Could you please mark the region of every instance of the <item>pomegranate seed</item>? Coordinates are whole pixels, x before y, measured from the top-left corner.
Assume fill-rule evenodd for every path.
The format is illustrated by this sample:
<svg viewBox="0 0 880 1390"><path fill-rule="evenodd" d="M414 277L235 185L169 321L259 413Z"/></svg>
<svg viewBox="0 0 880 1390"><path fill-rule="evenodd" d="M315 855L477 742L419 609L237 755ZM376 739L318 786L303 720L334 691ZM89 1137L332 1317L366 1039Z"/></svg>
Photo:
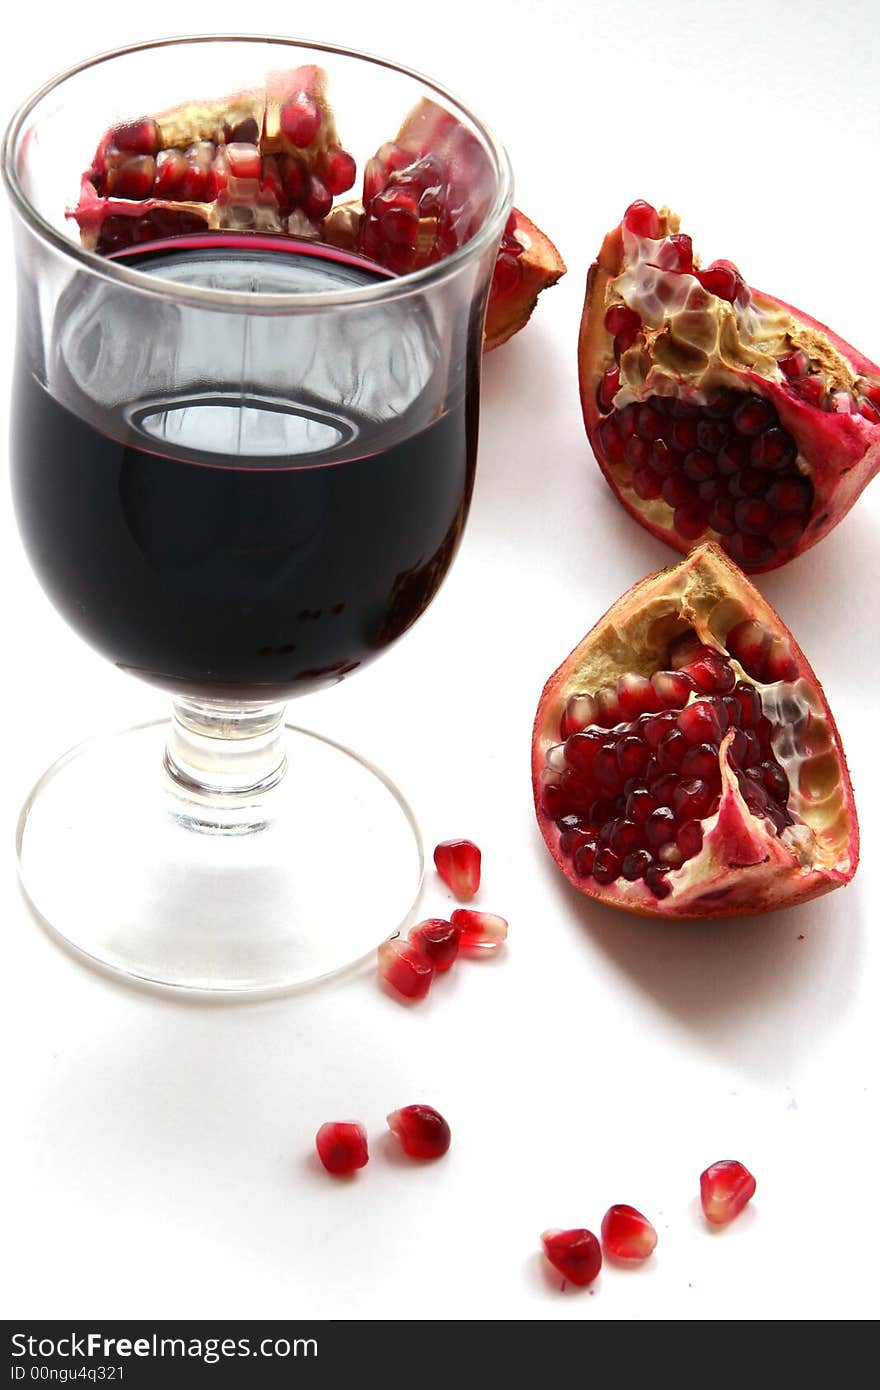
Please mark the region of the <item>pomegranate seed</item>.
<svg viewBox="0 0 880 1390"><path fill-rule="evenodd" d="M668 706L682 706L687 700L689 695L695 688L695 683L687 673L672 671L659 671L652 674L651 681L652 685L661 701Z"/></svg>
<svg viewBox="0 0 880 1390"><path fill-rule="evenodd" d="M757 1181L741 1162L734 1160L721 1160L711 1165L701 1174L700 1181L701 1205L707 1220L714 1225L728 1224L742 1211L755 1193Z"/></svg>
<svg viewBox="0 0 880 1390"><path fill-rule="evenodd" d="M259 179L261 170L260 155L258 147L254 144L234 142L226 146L226 153L228 161L230 174L236 178Z"/></svg>
<svg viewBox="0 0 880 1390"><path fill-rule="evenodd" d="M585 1228L565 1230L546 1230L541 1237L545 1255L554 1268L573 1284L583 1287L593 1283L601 1270L602 1262L601 1247L595 1235Z"/></svg>
<svg viewBox="0 0 880 1390"><path fill-rule="evenodd" d="M616 340L625 341L627 347L633 343L641 328L642 322L638 313L622 303L610 306L605 315L604 326L611 336Z"/></svg>
<svg viewBox="0 0 880 1390"><path fill-rule="evenodd" d="M814 406L821 406L824 401L827 389L824 374L816 372L792 381L792 387L802 399Z"/></svg>
<svg viewBox="0 0 880 1390"><path fill-rule="evenodd" d="M592 873L597 882L604 884L612 882L620 875L621 867L621 859L610 847L604 847L599 850L595 857Z"/></svg>
<svg viewBox="0 0 880 1390"><path fill-rule="evenodd" d="M681 762L681 773L683 777L707 780L718 776L718 747L713 743L705 742L690 748Z"/></svg>
<svg viewBox="0 0 880 1390"><path fill-rule="evenodd" d="M466 950L476 949L487 950L494 950L507 939L508 923L504 918L494 914L467 909L457 909L452 913L451 922L460 931L460 948Z"/></svg>
<svg viewBox="0 0 880 1390"><path fill-rule="evenodd" d="M624 858L621 868L621 876L629 881L634 881L645 876L647 870L651 867L652 861L650 854L645 850L638 850L630 853Z"/></svg>
<svg viewBox="0 0 880 1390"><path fill-rule="evenodd" d="M317 1133L315 1143L320 1160L327 1171L335 1175L347 1175L365 1166L369 1159L367 1134L362 1124L355 1122L328 1122L321 1125Z"/></svg>
<svg viewBox="0 0 880 1390"><path fill-rule="evenodd" d="M625 809L627 818L639 825L643 823L652 812L657 809L659 803L646 788L636 788L627 798Z"/></svg>
<svg viewBox="0 0 880 1390"><path fill-rule="evenodd" d="M331 145L322 153L318 166L320 175L331 194L339 195L352 188L356 177L356 162L350 154L337 145Z"/></svg>
<svg viewBox="0 0 880 1390"><path fill-rule="evenodd" d="M659 217L655 209L644 200L636 200L627 209L623 218L623 224L626 229L637 236L656 240L660 235L660 224Z"/></svg>
<svg viewBox="0 0 880 1390"><path fill-rule="evenodd" d="M665 238L653 262L660 268L683 273L693 273L693 249L691 237L686 234L674 233Z"/></svg>
<svg viewBox="0 0 880 1390"><path fill-rule="evenodd" d="M434 969L421 953L412 946L395 939L385 943L377 949L380 976L393 989L406 998L421 999L427 995L434 975Z"/></svg>
<svg viewBox="0 0 880 1390"><path fill-rule="evenodd" d="M778 365L785 376L790 380L806 376L809 370L809 359L803 351L795 349L785 354L778 359Z"/></svg>
<svg viewBox="0 0 880 1390"><path fill-rule="evenodd" d="M620 385L620 370L618 366L612 363L606 368L599 385L597 392L597 399L600 409L607 411L612 408L614 397Z"/></svg>
<svg viewBox="0 0 880 1390"><path fill-rule="evenodd" d="M522 279L522 271L517 258L513 254L503 251L497 258L493 273L492 285L493 291L498 297L511 293L518 287ZM604 409L610 409L610 402Z"/></svg>
<svg viewBox="0 0 880 1390"><path fill-rule="evenodd" d="M299 91L289 98L281 108L280 117L281 130L297 148L304 148L310 145L318 133L322 120L320 110L314 99L307 92Z"/></svg>
<svg viewBox="0 0 880 1390"><path fill-rule="evenodd" d="M179 150L161 150L156 158L156 169L154 191L156 195L165 198L170 198L174 196L181 185L186 172L186 162Z"/></svg>
<svg viewBox="0 0 880 1390"><path fill-rule="evenodd" d="M409 940L415 948L433 968L437 972L444 972L451 967L458 955L461 932L460 928L445 919L431 918L416 925L409 931Z"/></svg>
<svg viewBox="0 0 880 1390"><path fill-rule="evenodd" d="M112 144L119 150L134 154L156 156L161 144L161 135L158 125L152 118L144 117L139 120L127 122L115 127L110 133Z"/></svg>
<svg viewBox="0 0 880 1390"><path fill-rule="evenodd" d="M772 407L766 401L759 397L747 397L745 401L738 406L732 417L734 427L739 434L747 436L756 436L762 433L765 428L773 422L775 413Z"/></svg>
<svg viewBox="0 0 880 1390"><path fill-rule="evenodd" d="M322 180L316 175L311 175L308 181L307 192L302 205L305 214L312 222L319 222L328 214L332 206L333 200L332 195Z"/></svg>
<svg viewBox="0 0 880 1390"><path fill-rule="evenodd" d="M137 156L133 155L107 171L104 187L107 196L140 201L147 198L153 189L156 172L156 162L152 157L145 155Z"/></svg>
<svg viewBox="0 0 880 1390"><path fill-rule="evenodd" d="M596 838L590 838L576 850L573 861L576 872L583 877L591 875L598 849Z"/></svg>
<svg viewBox="0 0 880 1390"><path fill-rule="evenodd" d="M451 1134L448 1123L434 1108L426 1105L414 1104L394 1111L387 1116L387 1123L408 1156L415 1158L431 1159L441 1157L450 1148Z"/></svg>
<svg viewBox="0 0 880 1390"><path fill-rule="evenodd" d="M703 829L697 820L691 820L681 826L676 835L676 845L685 860L695 856L701 850L703 841Z"/></svg>
<svg viewBox="0 0 880 1390"><path fill-rule="evenodd" d="M677 507L674 513L674 521L675 529L684 537L689 540L695 540L705 532L707 524L707 514L702 504L696 503Z"/></svg>
<svg viewBox="0 0 880 1390"><path fill-rule="evenodd" d="M707 699L699 699L690 704L678 714L677 723L679 728L692 745L708 740L717 740L725 732L727 725L727 714L722 712L724 708Z"/></svg>
<svg viewBox="0 0 880 1390"><path fill-rule="evenodd" d="M645 1216L629 1205L619 1204L609 1208L603 1219L601 1227L602 1243L606 1253L619 1260L640 1261L649 1257L657 1245L657 1232Z"/></svg>
<svg viewBox="0 0 880 1390"><path fill-rule="evenodd" d="M481 851L472 841L464 839L455 839L439 843L434 850L434 861L437 872L453 893L461 901L467 901L474 897L480 887L481 869Z"/></svg>
<svg viewBox="0 0 880 1390"><path fill-rule="evenodd" d="M561 732L563 739L586 728L595 722L595 702L590 694L577 694L570 697L567 703L561 726Z"/></svg>
<svg viewBox="0 0 880 1390"><path fill-rule="evenodd" d="M687 823L700 821L712 813L718 799L708 780L690 779L678 783L673 794L673 808L677 818ZM679 839L683 825L676 835L676 845L685 854L685 846Z"/></svg>
<svg viewBox="0 0 880 1390"><path fill-rule="evenodd" d="M657 848L674 839L676 830L674 813L670 807L660 805L644 822L644 832L648 845L653 848Z"/></svg>
<svg viewBox="0 0 880 1390"><path fill-rule="evenodd" d="M746 285L738 269L729 261L717 260L704 270L698 269L694 273L701 285L710 293L732 303L746 292Z"/></svg>
<svg viewBox="0 0 880 1390"><path fill-rule="evenodd" d="M665 879L665 871L653 864L645 873L645 882L655 897L662 899L670 895L671 889Z"/></svg>

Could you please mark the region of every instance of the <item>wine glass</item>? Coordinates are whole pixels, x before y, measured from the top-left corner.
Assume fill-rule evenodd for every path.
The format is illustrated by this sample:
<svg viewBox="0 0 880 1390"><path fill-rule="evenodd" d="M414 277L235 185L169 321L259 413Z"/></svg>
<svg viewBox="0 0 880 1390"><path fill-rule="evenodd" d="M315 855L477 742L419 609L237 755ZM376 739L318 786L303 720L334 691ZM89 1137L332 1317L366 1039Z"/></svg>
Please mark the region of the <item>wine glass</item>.
<svg viewBox="0 0 880 1390"><path fill-rule="evenodd" d="M68 752L36 783L18 823L19 871L37 917L81 954L122 975L180 989L220 992L272 991L314 980L359 960L404 923L420 891L424 853L413 813L394 783L353 751L283 721L288 699L347 677L404 633L430 603L456 552L470 501L476 452L482 328L495 257L512 199L505 153L479 120L438 86L396 65L333 47L269 38L207 37L138 45L90 60L53 80L23 104L6 133L2 168L13 211L18 285L18 329L11 450L15 509L26 550L45 591L67 621L107 659L172 694L171 719L99 737ZM284 212L269 185L308 169L279 128L306 147L316 118L331 135L331 103L340 134L322 156L364 165L407 120L408 159L430 153L422 182L468 175L457 240L434 190L419 204L418 229L447 227L448 254L408 268L392 235L384 269L351 234L359 210ZM220 197L197 181L231 175ZM154 200L183 169L176 197Z"/></svg>

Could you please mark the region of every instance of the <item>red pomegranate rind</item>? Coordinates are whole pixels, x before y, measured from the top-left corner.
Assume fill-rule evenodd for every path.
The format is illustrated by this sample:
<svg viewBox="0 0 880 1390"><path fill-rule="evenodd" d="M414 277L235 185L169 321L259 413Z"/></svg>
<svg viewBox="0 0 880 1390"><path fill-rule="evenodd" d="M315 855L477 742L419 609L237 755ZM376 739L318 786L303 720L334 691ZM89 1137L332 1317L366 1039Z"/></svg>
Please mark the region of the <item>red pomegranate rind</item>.
<svg viewBox="0 0 880 1390"><path fill-rule="evenodd" d="M480 143L453 115L429 100L422 100L407 117L394 141L386 143L365 166L362 200L338 206L328 219L326 233L330 242L370 257L399 274L418 269L445 258L472 236L487 214L492 183L488 161ZM491 288L484 337L485 351L500 345L527 323L541 291L557 282L567 267L550 240L521 212L513 208L502 237Z"/></svg>
<svg viewBox="0 0 880 1390"><path fill-rule="evenodd" d="M84 246L104 254L162 237L207 229L274 231L307 237L317 237L335 195L352 187L355 176L354 160L340 147L332 110L326 95L326 74L311 64L288 72L269 74L265 87L212 101L187 103L160 115L118 125L103 136L90 169L84 174L79 205L70 215L78 221Z"/></svg>
<svg viewBox="0 0 880 1390"><path fill-rule="evenodd" d="M880 467L880 368L818 321L770 295L751 289L728 261L701 270L674 214L634 203L618 228L609 233L589 274L579 342L580 385L585 425L600 467L622 504L648 530L683 552L699 540L717 540L742 567L754 573L776 568L817 542L839 522Z"/></svg>
<svg viewBox="0 0 880 1390"><path fill-rule="evenodd" d="M850 882L858 864L859 836L853 793L837 728L815 673L772 607L719 548L707 543L672 568L647 577L618 600L546 683L533 731L533 785L538 823L555 862L579 891L633 913L652 916L702 918L764 912L801 903Z"/></svg>

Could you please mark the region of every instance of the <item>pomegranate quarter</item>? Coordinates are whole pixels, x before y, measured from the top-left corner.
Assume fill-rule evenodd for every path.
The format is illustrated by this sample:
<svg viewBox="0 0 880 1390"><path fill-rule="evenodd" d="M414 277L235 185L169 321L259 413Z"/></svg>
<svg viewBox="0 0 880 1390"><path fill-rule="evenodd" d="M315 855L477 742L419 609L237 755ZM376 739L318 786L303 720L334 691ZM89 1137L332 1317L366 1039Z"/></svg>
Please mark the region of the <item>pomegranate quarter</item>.
<svg viewBox="0 0 880 1390"><path fill-rule="evenodd" d="M588 277L579 344L580 385L585 426L599 465L619 500L644 527L679 550L687 551L696 540L716 540L742 568L756 572L778 567L819 541L842 519L880 467L880 368L816 320L769 295L750 288L731 261L717 261L702 270L675 214L637 201L606 239Z"/></svg>
<svg viewBox="0 0 880 1390"><path fill-rule="evenodd" d="M763 912L804 902L850 881L858 864L859 836L852 789L836 725L817 678L797 644L771 606L718 547L706 543L677 565L639 582L616 602L546 683L533 731L533 788L539 826L556 864L581 892L636 914L679 918L719 917Z"/></svg>

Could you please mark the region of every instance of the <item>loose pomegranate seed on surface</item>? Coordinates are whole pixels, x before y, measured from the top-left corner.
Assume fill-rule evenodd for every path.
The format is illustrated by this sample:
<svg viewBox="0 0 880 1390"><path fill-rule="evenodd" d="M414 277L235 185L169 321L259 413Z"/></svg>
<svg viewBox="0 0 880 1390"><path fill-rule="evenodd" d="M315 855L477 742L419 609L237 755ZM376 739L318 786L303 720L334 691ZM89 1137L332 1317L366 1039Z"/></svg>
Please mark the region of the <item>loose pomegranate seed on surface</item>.
<svg viewBox="0 0 880 1390"><path fill-rule="evenodd" d="M347 1175L365 1166L369 1159L367 1134L362 1124L355 1122L328 1122L322 1125L317 1132L315 1143L320 1160L327 1171L335 1175Z"/></svg>
<svg viewBox="0 0 880 1390"><path fill-rule="evenodd" d="M437 872L458 899L464 901L471 899L479 889L481 873L481 851L472 841L465 839L454 839L439 843L434 850L434 861Z"/></svg>
<svg viewBox="0 0 880 1390"><path fill-rule="evenodd" d="M563 1230L550 1229L544 1232L541 1237L545 1255L554 1268L573 1284L584 1287L594 1282L602 1267L602 1254L599 1242L593 1233L583 1228Z"/></svg>
<svg viewBox="0 0 880 1390"><path fill-rule="evenodd" d="M441 1157L450 1148L451 1134L448 1123L432 1106L413 1104L392 1112L386 1117L389 1127L399 1141L405 1153L412 1158L431 1159Z"/></svg>
<svg viewBox="0 0 880 1390"><path fill-rule="evenodd" d="M651 1255L657 1244L657 1233L650 1221L636 1209L626 1204L616 1204L609 1208L602 1221L601 1230L602 1243L606 1253L621 1261L642 1261Z"/></svg>
<svg viewBox="0 0 880 1390"><path fill-rule="evenodd" d="M700 1183L701 1205L706 1218L712 1225L724 1225L733 1221L750 1201L756 1190L756 1180L743 1164L736 1160L722 1160L712 1164L701 1174Z"/></svg>
<svg viewBox="0 0 880 1390"><path fill-rule="evenodd" d="M377 953L380 977L397 993L409 999L421 999L427 995L434 975L434 968L417 947L394 938L380 946Z"/></svg>
<svg viewBox="0 0 880 1390"><path fill-rule="evenodd" d="M409 931L409 940L415 948L431 965L436 972L446 972L457 959L462 932L460 927L445 919L431 918L416 925Z"/></svg>
<svg viewBox="0 0 880 1390"><path fill-rule="evenodd" d="M460 947L464 950L493 951L507 939L508 923L504 918L494 914L467 909L456 909L451 916L451 922L460 932Z"/></svg>

